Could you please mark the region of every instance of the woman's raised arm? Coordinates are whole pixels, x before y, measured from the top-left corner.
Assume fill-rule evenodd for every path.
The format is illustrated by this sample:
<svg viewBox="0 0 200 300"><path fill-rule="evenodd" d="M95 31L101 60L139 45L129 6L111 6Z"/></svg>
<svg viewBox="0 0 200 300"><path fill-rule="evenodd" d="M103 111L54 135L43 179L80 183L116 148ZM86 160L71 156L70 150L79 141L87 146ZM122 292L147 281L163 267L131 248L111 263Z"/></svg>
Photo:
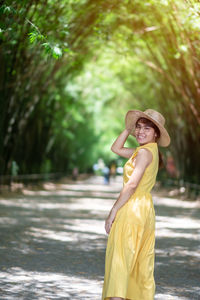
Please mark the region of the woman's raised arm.
<svg viewBox="0 0 200 300"><path fill-rule="evenodd" d="M112 145L111 148L112 151L120 156L127 158L130 158L133 153L134 149L135 148L130 148L124 147L124 145L130 133L130 131L126 129L122 131L122 132L117 138Z"/></svg>

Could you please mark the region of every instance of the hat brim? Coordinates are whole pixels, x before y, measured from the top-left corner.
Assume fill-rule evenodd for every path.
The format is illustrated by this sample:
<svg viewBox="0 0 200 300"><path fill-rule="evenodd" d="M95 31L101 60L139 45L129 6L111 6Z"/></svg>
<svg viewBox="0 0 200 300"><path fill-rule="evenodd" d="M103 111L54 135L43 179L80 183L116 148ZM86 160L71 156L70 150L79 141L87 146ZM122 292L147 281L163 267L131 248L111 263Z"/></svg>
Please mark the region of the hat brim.
<svg viewBox="0 0 200 300"><path fill-rule="evenodd" d="M160 136L157 142L159 146L166 147L170 144L170 137L167 131L164 126L163 126L155 120L148 115L141 111L137 110L131 110L129 111L128 111L125 118L125 122L126 128L130 130L130 128L132 128L131 133L134 137L135 127L135 125L138 119L142 117L148 119L154 123L159 129L160 131Z"/></svg>

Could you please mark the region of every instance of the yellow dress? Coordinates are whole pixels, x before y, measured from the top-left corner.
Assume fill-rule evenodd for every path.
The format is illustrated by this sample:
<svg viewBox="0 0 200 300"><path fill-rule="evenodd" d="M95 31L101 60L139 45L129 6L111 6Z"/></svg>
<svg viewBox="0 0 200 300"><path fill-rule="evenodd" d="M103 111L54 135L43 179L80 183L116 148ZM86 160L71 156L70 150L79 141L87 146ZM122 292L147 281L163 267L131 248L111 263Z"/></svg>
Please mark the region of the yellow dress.
<svg viewBox="0 0 200 300"><path fill-rule="evenodd" d="M157 143L150 143L137 147L130 159L126 163L124 167L124 173L123 177L124 185L127 183L134 169L134 161L140 148L145 148L152 152L153 157L152 161L146 169L140 182L135 192L118 212L110 231L107 244L106 254L105 273L102 300L107 300L111 297L120 297L125 299L138 300L153 300L155 291L154 272L154 265L155 225L155 213L152 198L150 192L155 183L158 169L158 150Z"/></svg>

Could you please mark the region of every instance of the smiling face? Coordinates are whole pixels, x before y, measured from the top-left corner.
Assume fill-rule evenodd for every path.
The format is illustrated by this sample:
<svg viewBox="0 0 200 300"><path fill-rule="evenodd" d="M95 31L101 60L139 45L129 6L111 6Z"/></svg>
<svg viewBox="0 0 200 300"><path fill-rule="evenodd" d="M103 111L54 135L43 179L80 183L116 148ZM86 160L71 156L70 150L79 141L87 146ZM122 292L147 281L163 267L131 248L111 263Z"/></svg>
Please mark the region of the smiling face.
<svg viewBox="0 0 200 300"><path fill-rule="evenodd" d="M159 130L154 123L149 120L145 118L140 118L136 123L135 132L135 136L139 144L142 145L149 143L156 142L156 139L159 138Z"/></svg>

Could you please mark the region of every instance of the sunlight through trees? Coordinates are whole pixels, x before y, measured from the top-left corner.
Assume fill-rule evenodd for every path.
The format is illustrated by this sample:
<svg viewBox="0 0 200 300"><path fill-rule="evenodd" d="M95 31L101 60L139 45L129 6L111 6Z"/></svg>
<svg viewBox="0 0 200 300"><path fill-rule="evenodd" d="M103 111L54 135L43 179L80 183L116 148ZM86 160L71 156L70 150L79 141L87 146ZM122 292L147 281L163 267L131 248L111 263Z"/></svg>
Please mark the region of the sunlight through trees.
<svg viewBox="0 0 200 300"><path fill-rule="evenodd" d="M0 109L1 113L0 124L0 156L1 174L11 174L12 165L15 161L19 167L19 173L69 172L78 164L81 172L90 170L99 157L108 161L113 158L110 149L113 139L124 128L124 116L128 109L145 109L151 107L164 113L172 140L171 146L164 156L173 156L177 165L179 178L198 183L200 174L199 154L200 138L200 52L199 48L200 10L200 2L193 0L173 0L119 1L64 0L60 1L48 0L43 1L7 0L0 3L0 67Z"/></svg>

